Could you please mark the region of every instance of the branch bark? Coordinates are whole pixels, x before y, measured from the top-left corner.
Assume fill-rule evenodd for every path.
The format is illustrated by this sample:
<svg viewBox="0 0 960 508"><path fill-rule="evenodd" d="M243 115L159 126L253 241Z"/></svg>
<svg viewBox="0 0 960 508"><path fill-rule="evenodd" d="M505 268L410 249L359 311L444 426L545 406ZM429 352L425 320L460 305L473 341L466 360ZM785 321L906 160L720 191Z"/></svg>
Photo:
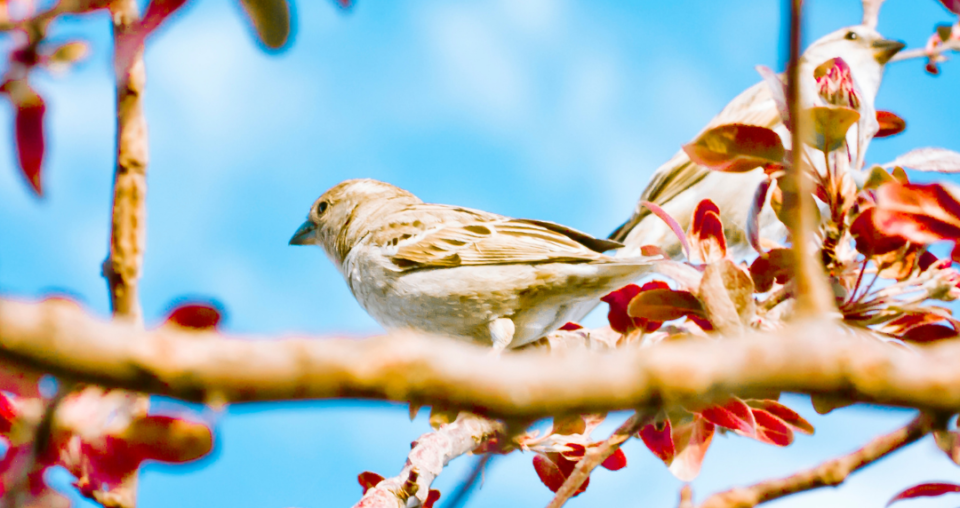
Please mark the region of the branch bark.
<svg viewBox="0 0 960 508"><path fill-rule="evenodd" d="M55 300L30 304L0 298L0 359L76 381L210 403L279 400L363 398L443 405L507 419L535 418L562 413L582 414L634 408L710 402L736 396L762 395L772 390L835 395L855 400L952 412L960 405L960 340L910 350L883 342L835 323L811 322L788 326L773 333L749 333L737 338L668 341L649 348L623 347L613 351L523 352L493 357L488 349L454 341L400 333L367 339L287 339L244 337L184 332L169 327L147 331L123 322L104 322L88 316L75 304Z"/></svg>
<svg viewBox="0 0 960 508"><path fill-rule="evenodd" d="M926 58L930 55L925 48L918 48L912 50L902 51L895 55L890 61L893 62L919 58ZM960 51L960 40L950 40L937 47L935 50L934 55L939 55L951 51Z"/></svg>
<svg viewBox="0 0 960 508"><path fill-rule="evenodd" d="M583 458L577 464L570 476L566 479L546 508L561 508L577 491L583 483L589 477L593 470L620 448L623 443L636 434L653 419L654 411L640 410L625 421L609 438L595 446L588 448Z"/></svg>
<svg viewBox="0 0 960 508"><path fill-rule="evenodd" d="M104 264L104 275L108 282L112 309L116 317L142 323L142 315L138 295L138 288L145 246L146 207L147 129L143 108L143 95L146 79L142 47L134 58L129 70L116 76L117 128L117 157L115 174L109 257ZM139 15L135 0L118 0L113 6L114 42L116 47L120 35L134 28Z"/></svg>
<svg viewBox="0 0 960 508"><path fill-rule="evenodd" d="M384 480L366 492L354 508L395 508L409 506L408 499L415 496L421 504L426 503L431 484L450 460L470 452L487 440L503 432L504 428L501 423L467 413L461 413L455 421L442 427L436 431L424 434L416 441L409 454L407 461L399 475Z"/></svg>
<svg viewBox="0 0 960 508"><path fill-rule="evenodd" d="M789 174L793 189L792 201L796 211L794 220L788 225L797 269L795 278L796 290L796 316L800 319L836 314L833 298L824 273L819 252L814 240L814 233L817 228L814 206L812 180L806 177L807 171L803 155L806 149L802 136L807 126L806 115L803 114L799 71L800 67L803 0L789 0L789 10L784 14L789 16L789 34L787 80L787 102L793 124L791 128L791 168Z"/></svg>
<svg viewBox="0 0 960 508"><path fill-rule="evenodd" d="M782 479L768 480L746 488L738 488L713 495L702 504L700 508L750 508L762 503L797 493L822 487L839 485L852 473L867 466L893 452L918 440L931 431L935 423L935 418L926 414L921 414L908 425L889 434L878 437L860 449L848 455L831 460L809 470L803 471Z"/></svg>

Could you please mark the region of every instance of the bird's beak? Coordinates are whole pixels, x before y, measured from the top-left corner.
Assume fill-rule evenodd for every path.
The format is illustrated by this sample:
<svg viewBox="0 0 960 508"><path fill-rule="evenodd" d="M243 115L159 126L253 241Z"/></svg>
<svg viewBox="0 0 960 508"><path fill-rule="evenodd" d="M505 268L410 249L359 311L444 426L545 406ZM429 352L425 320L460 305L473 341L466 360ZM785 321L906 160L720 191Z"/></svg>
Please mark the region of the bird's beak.
<svg viewBox="0 0 960 508"><path fill-rule="evenodd" d="M880 39L872 43L875 59L881 64L885 64L897 53L905 47L905 43L900 41L884 39Z"/></svg>
<svg viewBox="0 0 960 508"><path fill-rule="evenodd" d="M308 220L303 223L297 230L290 240L288 245L308 245L313 244L316 230L317 228L316 224Z"/></svg>

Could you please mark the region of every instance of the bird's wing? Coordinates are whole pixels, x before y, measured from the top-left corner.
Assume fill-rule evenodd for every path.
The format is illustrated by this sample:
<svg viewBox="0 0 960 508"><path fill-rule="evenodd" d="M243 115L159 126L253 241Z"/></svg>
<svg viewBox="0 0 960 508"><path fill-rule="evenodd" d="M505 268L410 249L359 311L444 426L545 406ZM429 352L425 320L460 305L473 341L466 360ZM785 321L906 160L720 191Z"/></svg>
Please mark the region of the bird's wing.
<svg viewBox="0 0 960 508"><path fill-rule="evenodd" d="M631 218L609 235L609 239L622 242L636 225L650 213L640 202L648 201L662 206L704 178L711 170L692 162L684 151L680 150L666 163L657 169L643 192ZM779 114L768 87L763 81L752 86L733 99L718 115L711 120L704 130L722 125L736 123L772 128L781 122Z"/></svg>
<svg viewBox="0 0 960 508"><path fill-rule="evenodd" d="M594 238L584 233L552 223L532 220L514 219L467 209L437 205L418 205L396 215L391 222L396 225L381 229L372 240L379 245L398 268L405 270L480 265L557 262L588 262L606 259L600 252L622 246L618 243Z"/></svg>

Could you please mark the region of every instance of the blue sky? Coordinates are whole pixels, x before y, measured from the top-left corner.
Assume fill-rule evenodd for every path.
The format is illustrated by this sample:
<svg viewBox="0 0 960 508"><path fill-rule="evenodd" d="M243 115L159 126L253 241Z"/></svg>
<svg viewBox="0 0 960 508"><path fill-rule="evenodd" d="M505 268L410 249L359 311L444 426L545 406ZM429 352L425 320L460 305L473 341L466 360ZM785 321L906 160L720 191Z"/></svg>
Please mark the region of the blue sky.
<svg viewBox="0 0 960 508"><path fill-rule="evenodd" d="M381 330L355 302L337 273L319 250L286 246L313 200L327 188L346 178L373 177L407 188L426 200L560 222L602 237L626 219L652 171L688 140L737 93L758 80L754 65L780 66L779 2L760 0L641 2L553 0L363 0L347 14L325 1L298 2L294 45L280 55L266 55L256 47L234 1L194 0L148 42L146 108L150 131L148 247L142 288L147 321L160 321L171 301L188 294L215 297L228 309L228 332L280 335L295 333L369 335ZM53 290L71 292L101 316L108 313L105 285L98 272L106 250L113 161L113 130L108 21L102 15L58 22L53 33L62 40L83 36L92 42L93 56L66 75L37 74L35 85L48 100L48 147L44 200L34 200L15 171L11 144L0 142L0 292L32 299ZM240 508L349 506L360 496L355 474L368 469L391 477L401 467L410 441L429 428L423 416L410 423L404 407L380 403L342 402L239 405L219 416L216 454L201 463L184 467L148 466L141 482L141 507L229 505ZM734 437L718 437L693 488L698 499L720 489L794 471L845 451L910 419L907 411L852 407L823 419L812 415L808 400L794 396L787 401L817 425L816 439L802 437L785 450ZM960 63L947 61L939 78L923 74L921 61L891 65L876 105L904 116L909 126L905 134L873 143L868 160L881 163L917 146L940 146L958 150ZM904 486L930 479L960 481L960 471L927 440L853 478L843 487L783 501L779 505L878 506ZM596 473L589 490L569 505L673 506L680 483L638 442L629 442L627 470ZM470 506L541 506L551 495L537 480L528 455L514 454L493 463ZM921 46L936 24L952 20L935 0L888 0L881 15L881 33ZM808 41L860 19L860 2L813 0L809 9ZM468 467L461 459L437 483L446 494ZM0 140L11 139L10 122L0 121ZM913 503L917 506L946 506L955 499ZM10 118L9 105L1 105L0 118Z"/></svg>

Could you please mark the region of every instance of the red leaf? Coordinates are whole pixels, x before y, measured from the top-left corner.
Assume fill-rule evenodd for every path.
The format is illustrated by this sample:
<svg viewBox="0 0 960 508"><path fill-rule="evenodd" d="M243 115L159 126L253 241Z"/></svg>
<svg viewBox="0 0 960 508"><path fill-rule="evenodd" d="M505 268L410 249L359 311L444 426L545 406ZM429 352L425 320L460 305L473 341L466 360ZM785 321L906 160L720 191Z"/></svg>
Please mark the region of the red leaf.
<svg viewBox="0 0 960 508"><path fill-rule="evenodd" d="M440 499L441 495L441 491L434 489L429 490L427 500L423 503L423 508L432 508L436 502Z"/></svg>
<svg viewBox="0 0 960 508"><path fill-rule="evenodd" d="M557 492L571 472L576 463L565 460L557 456L560 460L560 464L543 454L537 453L533 459L533 465L542 483L546 486L553 492ZM586 489L589 483L589 478L587 478L573 496L578 495Z"/></svg>
<svg viewBox="0 0 960 508"><path fill-rule="evenodd" d="M682 248L686 257L689 258L690 254L690 247L688 243L686 235L677 221L658 205L648 201L644 201L640 204L647 208L655 215L665 222L679 239Z"/></svg>
<svg viewBox="0 0 960 508"><path fill-rule="evenodd" d="M573 322L568 322L559 328L559 330L568 331L573 331L578 330L583 328L583 326L577 323Z"/></svg>
<svg viewBox="0 0 960 508"><path fill-rule="evenodd" d="M772 414L764 410L752 408L757 427L757 440L778 446L787 446L793 442L793 430L784 422Z"/></svg>
<svg viewBox="0 0 960 508"><path fill-rule="evenodd" d="M780 137L773 130L763 127L739 124L728 124L709 129L701 134L692 142L682 147L693 162L717 171L732 172L746 172L769 163L782 163L785 152Z"/></svg>
<svg viewBox="0 0 960 508"><path fill-rule="evenodd" d="M902 237L888 234L880 230L875 219L876 207L871 207L860 213L851 224L850 231L856 242L856 249L868 257L875 256L898 250L904 247L906 242Z"/></svg>
<svg viewBox="0 0 960 508"><path fill-rule="evenodd" d="M608 321L612 329L620 333L628 333L639 328L648 333L656 330L660 327L661 323L657 321L652 321L647 319L630 317L627 311L630 303L639 293L655 289L664 289L669 287L664 281L651 281L646 283L641 287L634 284L628 285L601 298L601 301L609 304Z"/></svg>
<svg viewBox="0 0 960 508"><path fill-rule="evenodd" d="M659 256L665 258L669 258L662 249L654 245L644 245L640 247L641 255L649 257L654 257Z"/></svg>
<svg viewBox="0 0 960 508"><path fill-rule="evenodd" d="M671 464L676 452L672 436L672 429L669 419L665 419L657 424L649 424L643 427L639 432L639 436L650 451L669 466Z"/></svg>
<svg viewBox="0 0 960 508"><path fill-rule="evenodd" d="M6 394L0 392L0 433L6 434L10 431L17 416L17 410L12 401Z"/></svg>
<svg viewBox="0 0 960 508"><path fill-rule="evenodd" d="M339 7L344 8L342 9L347 9L352 7L354 3L354 0L335 0Z"/></svg>
<svg viewBox="0 0 960 508"><path fill-rule="evenodd" d="M918 263L921 272L925 271L940 260L935 255L928 251L924 251L920 256ZM953 250L951 253L951 258L954 263L960 258L960 251L957 250L957 245L956 243Z"/></svg>
<svg viewBox="0 0 960 508"><path fill-rule="evenodd" d="M904 131L906 127L905 121L897 115L891 112L885 111L876 111L876 117L880 127L878 132L875 135L876 138L880 138L892 136L900 133Z"/></svg>
<svg viewBox="0 0 960 508"><path fill-rule="evenodd" d="M166 321L168 323L199 331L208 330L215 330L222 319L222 312L218 305L211 303L196 302L180 304L171 311L168 315Z"/></svg>
<svg viewBox="0 0 960 508"><path fill-rule="evenodd" d="M925 244L940 240L953 240L960 239L960 204L945 187L939 184L909 184L887 183L878 188L876 192L877 203L873 217L873 223L878 230L888 235L897 235L915 243Z"/></svg>
<svg viewBox="0 0 960 508"><path fill-rule="evenodd" d="M904 490L896 495L885 505L889 506L897 501L905 499L911 499L921 497L934 497L949 493L956 493L960 492L960 485L948 483L922 483Z"/></svg>
<svg viewBox="0 0 960 508"><path fill-rule="evenodd" d="M31 187L38 196L42 195L41 172L45 149L44 130L44 123L45 105L42 99L35 95L34 99L21 102L16 104L15 125L16 149L21 170Z"/></svg>
<svg viewBox="0 0 960 508"><path fill-rule="evenodd" d="M714 329L713 325L708 319L697 316L692 314L687 316L687 320L688 319L692 321L704 331L710 331Z"/></svg>
<svg viewBox="0 0 960 508"><path fill-rule="evenodd" d="M814 427L800 415L788 407L774 400L766 399L753 399L747 402L750 407L763 410L769 413L782 421L795 430L808 435L814 435Z"/></svg>
<svg viewBox="0 0 960 508"><path fill-rule="evenodd" d="M754 194L752 203L748 213L747 226L747 234L750 244L757 252L762 254L763 250L760 244L760 235L759 216L766 201L766 197L772 181L768 178L760 183Z"/></svg>
<svg viewBox="0 0 960 508"><path fill-rule="evenodd" d="M949 10L955 14L960 14L960 0L940 0L941 3Z"/></svg>
<svg viewBox="0 0 960 508"><path fill-rule="evenodd" d="M583 445L575 443L566 443L568 450L561 452L560 453L561 458L573 463L574 465L582 459L586 452L586 447ZM557 463L561 468L561 470L564 470L564 461L558 459ZM569 473L569 470L564 472ZM572 471L571 467L570 471Z"/></svg>
<svg viewBox="0 0 960 508"><path fill-rule="evenodd" d="M772 250L759 256L750 266L750 275L753 280L756 292L760 293L764 293L770 290L775 282L783 285L792 276L793 268L793 255L791 249L772 249Z"/></svg>
<svg viewBox="0 0 960 508"><path fill-rule="evenodd" d="M602 462L600 466L612 471L617 471L627 466L627 459L621 448L617 448L614 453Z"/></svg>
<svg viewBox="0 0 960 508"><path fill-rule="evenodd" d="M746 403L737 398L732 398L723 405L717 405L711 406L699 412L706 420L716 425L736 431L737 433L748 437L756 435L756 422L751 409Z"/></svg>
<svg viewBox="0 0 960 508"><path fill-rule="evenodd" d="M612 329L622 334L631 332L635 327L634 319L627 315L627 308L630 302L640 291L640 287L635 284L629 284L602 297L601 301L609 305L608 317L608 321Z"/></svg>
<svg viewBox="0 0 960 508"><path fill-rule="evenodd" d="M129 29L119 34L116 39L115 56L115 69L118 76L126 76L135 56L142 46L148 35L159 27L168 17L185 4L187 0L150 0L140 21Z"/></svg>
<svg viewBox="0 0 960 508"><path fill-rule="evenodd" d="M669 466L677 452L676 448L673 445L673 429L670 428L670 420L665 418L662 422L652 423L643 427L638 434L640 438L650 451L666 464Z"/></svg>
<svg viewBox="0 0 960 508"><path fill-rule="evenodd" d="M919 343L929 343L946 339L957 338L958 332L952 327L939 324L921 324L907 330L900 338L905 341Z"/></svg>
<svg viewBox="0 0 960 508"><path fill-rule="evenodd" d="M374 487L382 481L384 480L384 477L376 473L368 471L364 471L358 475L358 482L363 490L363 494L366 494L368 490Z"/></svg>
<svg viewBox="0 0 960 508"><path fill-rule="evenodd" d="M667 289L652 289L639 294L631 301L627 311L628 315L634 317L641 317L653 321L668 321L691 315L706 317L702 305L695 295L687 291Z"/></svg>
<svg viewBox="0 0 960 508"><path fill-rule="evenodd" d="M708 199L704 199L697 205L692 218L689 237L690 243L696 247L701 261L705 263L712 262L725 257L727 248L719 209L715 203Z"/></svg>

